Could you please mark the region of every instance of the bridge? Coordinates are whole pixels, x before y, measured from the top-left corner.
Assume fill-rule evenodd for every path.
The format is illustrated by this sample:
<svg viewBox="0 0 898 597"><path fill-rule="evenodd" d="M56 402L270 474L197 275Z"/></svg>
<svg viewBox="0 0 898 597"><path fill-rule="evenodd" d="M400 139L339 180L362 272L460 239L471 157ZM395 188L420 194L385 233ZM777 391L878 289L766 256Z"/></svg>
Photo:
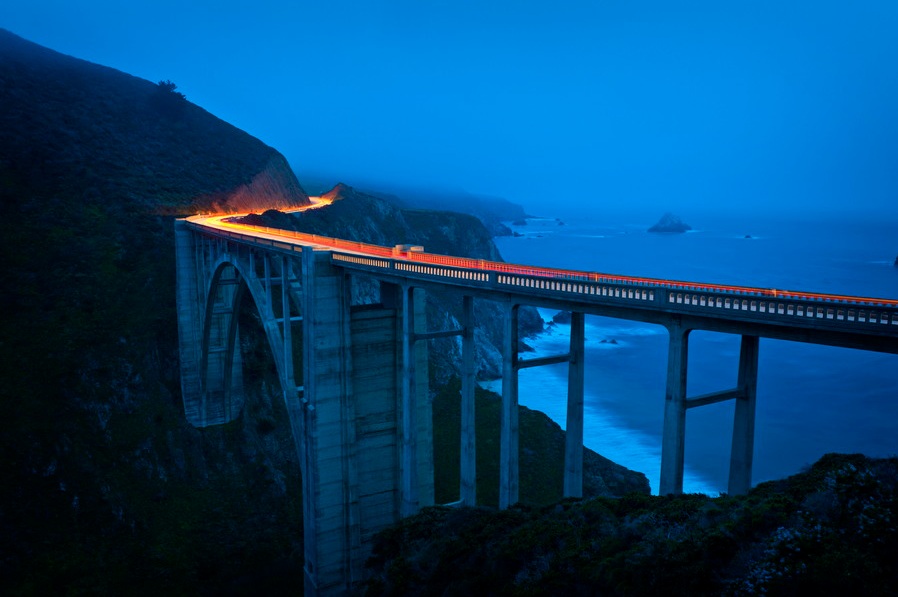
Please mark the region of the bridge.
<svg viewBox="0 0 898 597"><path fill-rule="evenodd" d="M197 427L226 423L240 415L244 400L237 310L246 291L252 296L273 354L301 468L305 558L305 587L308 594L342 592L361 580L374 533L434 502L432 421L427 382L427 339L458 336L462 347L460 505L476 505L474 418L474 298L502 303L504 324L500 441L500 508L518 502L518 371L529 367L568 363L564 496L582 497L583 460L584 316L592 314L662 325L670 332L660 482L660 494L682 493L687 410L727 400L735 401L728 493L739 494L751 488L759 341L763 337L898 354L898 300L674 281L529 266L430 254L415 246L386 247L231 222L226 217L194 217L176 221L177 295L182 389L186 418ZM689 333L695 329L740 335L741 345L736 386L700 396L686 396ZM523 359L518 350L518 310L523 304L572 312L569 350L565 354ZM436 289L453 289L464 307L459 329L424 330L424 292ZM373 305L352 305L351 281L361 275L379 282L381 300Z"/></svg>

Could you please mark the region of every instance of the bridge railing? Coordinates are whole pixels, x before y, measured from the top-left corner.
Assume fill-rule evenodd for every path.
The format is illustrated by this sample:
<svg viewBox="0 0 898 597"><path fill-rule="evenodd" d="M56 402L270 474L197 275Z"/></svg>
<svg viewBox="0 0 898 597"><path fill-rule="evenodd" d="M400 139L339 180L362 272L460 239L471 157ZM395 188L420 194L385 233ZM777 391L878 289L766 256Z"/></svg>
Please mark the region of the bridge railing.
<svg viewBox="0 0 898 597"><path fill-rule="evenodd" d="M531 266L429 253L423 251L394 248L325 236L274 228L222 221L221 224L235 231L259 232L292 239L303 244L321 245L333 249L394 260L389 269L395 269L395 261L419 263L467 270L495 272L508 275L547 279L578 281L659 289L671 292L709 293L780 300L795 300L816 303L883 307L893 309L898 308L898 300L861 297L754 287L701 283L664 279L627 276L556 268ZM253 242L257 237L247 233L247 240ZM216 230L221 228L208 226Z"/></svg>

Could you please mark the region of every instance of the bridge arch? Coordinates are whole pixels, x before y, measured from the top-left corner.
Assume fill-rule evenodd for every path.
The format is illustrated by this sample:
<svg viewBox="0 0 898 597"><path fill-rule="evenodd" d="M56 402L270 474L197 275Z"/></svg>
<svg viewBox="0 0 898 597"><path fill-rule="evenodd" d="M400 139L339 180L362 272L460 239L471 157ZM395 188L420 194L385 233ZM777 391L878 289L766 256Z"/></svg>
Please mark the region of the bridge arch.
<svg viewBox="0 0 898 597"><path fill-rule="evenodd" d="M331 254L312 245L298 250L281 247L246 245L226 235L205 234L182 220L176 221L177 296L182 395L186 417L193 426L202 427L228 422L239 416L244 402L238 315L241 301L252 299L274 359L302 475L302 496L305 592L311 594L345 593L366 577L364 565L375 533L397 521L401 515L433 503L432 418L428 398L426 343L413 345L418 333L415 322L423 322L423 297L413 300L420 288L396 293L397 302L352 306L348 272L331 264Z"/></svg>
<svg viewBox="0 0 898 597"><path fill-rule="evenodd" d="M289 400L289 394L297 391L292 345L293 341L293 322L301 320L299 302L289 291L277 292L283 281L290 278L290 267L286 260L272 260L262 255L265 277L256 276L254 259L251 254L236 254L225 252L217 257L210 265L211 274L203 293L203 316L200 363L201 390L200 419L208 423L230 421L240 415L243 405L242 357L239 348L238 314L244 297L248 293L259 316L274 362L285 400ZM297 427L298 421L291 421L291 426Z"/></svg>

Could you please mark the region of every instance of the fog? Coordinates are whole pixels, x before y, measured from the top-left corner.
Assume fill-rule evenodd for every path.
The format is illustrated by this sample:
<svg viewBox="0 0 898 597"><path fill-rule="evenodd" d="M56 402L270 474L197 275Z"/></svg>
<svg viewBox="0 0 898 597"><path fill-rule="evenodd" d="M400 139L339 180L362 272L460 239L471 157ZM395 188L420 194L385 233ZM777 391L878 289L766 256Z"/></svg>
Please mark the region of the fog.
<svg viewBox="0 0 898 597"><path fill-rule="evenodd" d="M521 203L532 213L623 210L652 213L768 214L770 218L799 217L805 213L866 214L898 222L898 166L898 4L890 0L853 2L684 2L575 1L558 4L524 1L336 1L70 2L35 0L0 7L0 26L50 48L155 81L171 79L189 99L283 152L302 181L342 181L359 186L425 185L499 196Z"/></svg>

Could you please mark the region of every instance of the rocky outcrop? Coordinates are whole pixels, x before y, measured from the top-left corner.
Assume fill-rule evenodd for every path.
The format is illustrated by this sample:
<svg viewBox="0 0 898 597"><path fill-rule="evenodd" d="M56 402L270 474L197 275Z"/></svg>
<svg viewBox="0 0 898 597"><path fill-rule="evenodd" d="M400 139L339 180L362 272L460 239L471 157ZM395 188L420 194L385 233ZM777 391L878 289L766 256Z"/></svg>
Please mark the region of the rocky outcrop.
<svg viewBox="0 0 898 597"><path fill-rule="evenodd" d="M659 221L648 229L648 232L657 233L682 233L692 229L692 227L684 222L680 217L672 213L668 212L663 215Z"/></svg>
<svg viewBox="0 0 898 597"><path fill-rule="evenodd" d="M322 195L332 201L330 205L290 215L274 211L248 217L246 222L381 245L412 244L424 246L426 252L497 261L501 261L501 257L488 231L476 217L455 212L400 208L395 203L360 191L342 183ZM502 367L501 351L503 314L500 305L492 301L475 299L477 376L482 380L501 377ZM450 291L428 292L428 329L451 329L460 327L462 297ZM435 379L440 383L458 372L458 364L461 360L459 339L435 339L431 345L431 358ZM374 302L380 296L377 284L360 276L355 276L353 290L355 303ZM543 331L543 322L536 309L523 307L519 311L521 333L524 337Z"/></svg>
<svg viewBox="0 0 898 597"><path fill-rule="evenodd" d="M328 191L321 194L321 198L331 203L341 200L348 195L353 195L355 192L353 188L341 182L336 184L333 188Z"/></svg>
<svg viewBox="0 0 898 597"><path fill-rule="evenodd" d="M202 198L197 202L197 211L209 210L220 213L245 213L268 209L288 209L308 204L308 198L283 156L276 154L271 157L265 167L248 182L229 191Z"/></svg>
<svg viewBox="0 0 898 597"><path fill-rule="evenodd" d="M559 324L570 324L572 320L572 315L570 311L558 311L552 318L552 322Z"/></svg>
<svg viewBox="0 0 898 597"><path fill-rule="evenodd" d="M481 221L491 236L511 236L513 231L502 222L524 220L527 216L522 206L503 198L469 193L461 189L397 188L388 192L371 192L372 195L385 199L401 207L415 208L440 211L447 210L473 215Z"/></svg>

